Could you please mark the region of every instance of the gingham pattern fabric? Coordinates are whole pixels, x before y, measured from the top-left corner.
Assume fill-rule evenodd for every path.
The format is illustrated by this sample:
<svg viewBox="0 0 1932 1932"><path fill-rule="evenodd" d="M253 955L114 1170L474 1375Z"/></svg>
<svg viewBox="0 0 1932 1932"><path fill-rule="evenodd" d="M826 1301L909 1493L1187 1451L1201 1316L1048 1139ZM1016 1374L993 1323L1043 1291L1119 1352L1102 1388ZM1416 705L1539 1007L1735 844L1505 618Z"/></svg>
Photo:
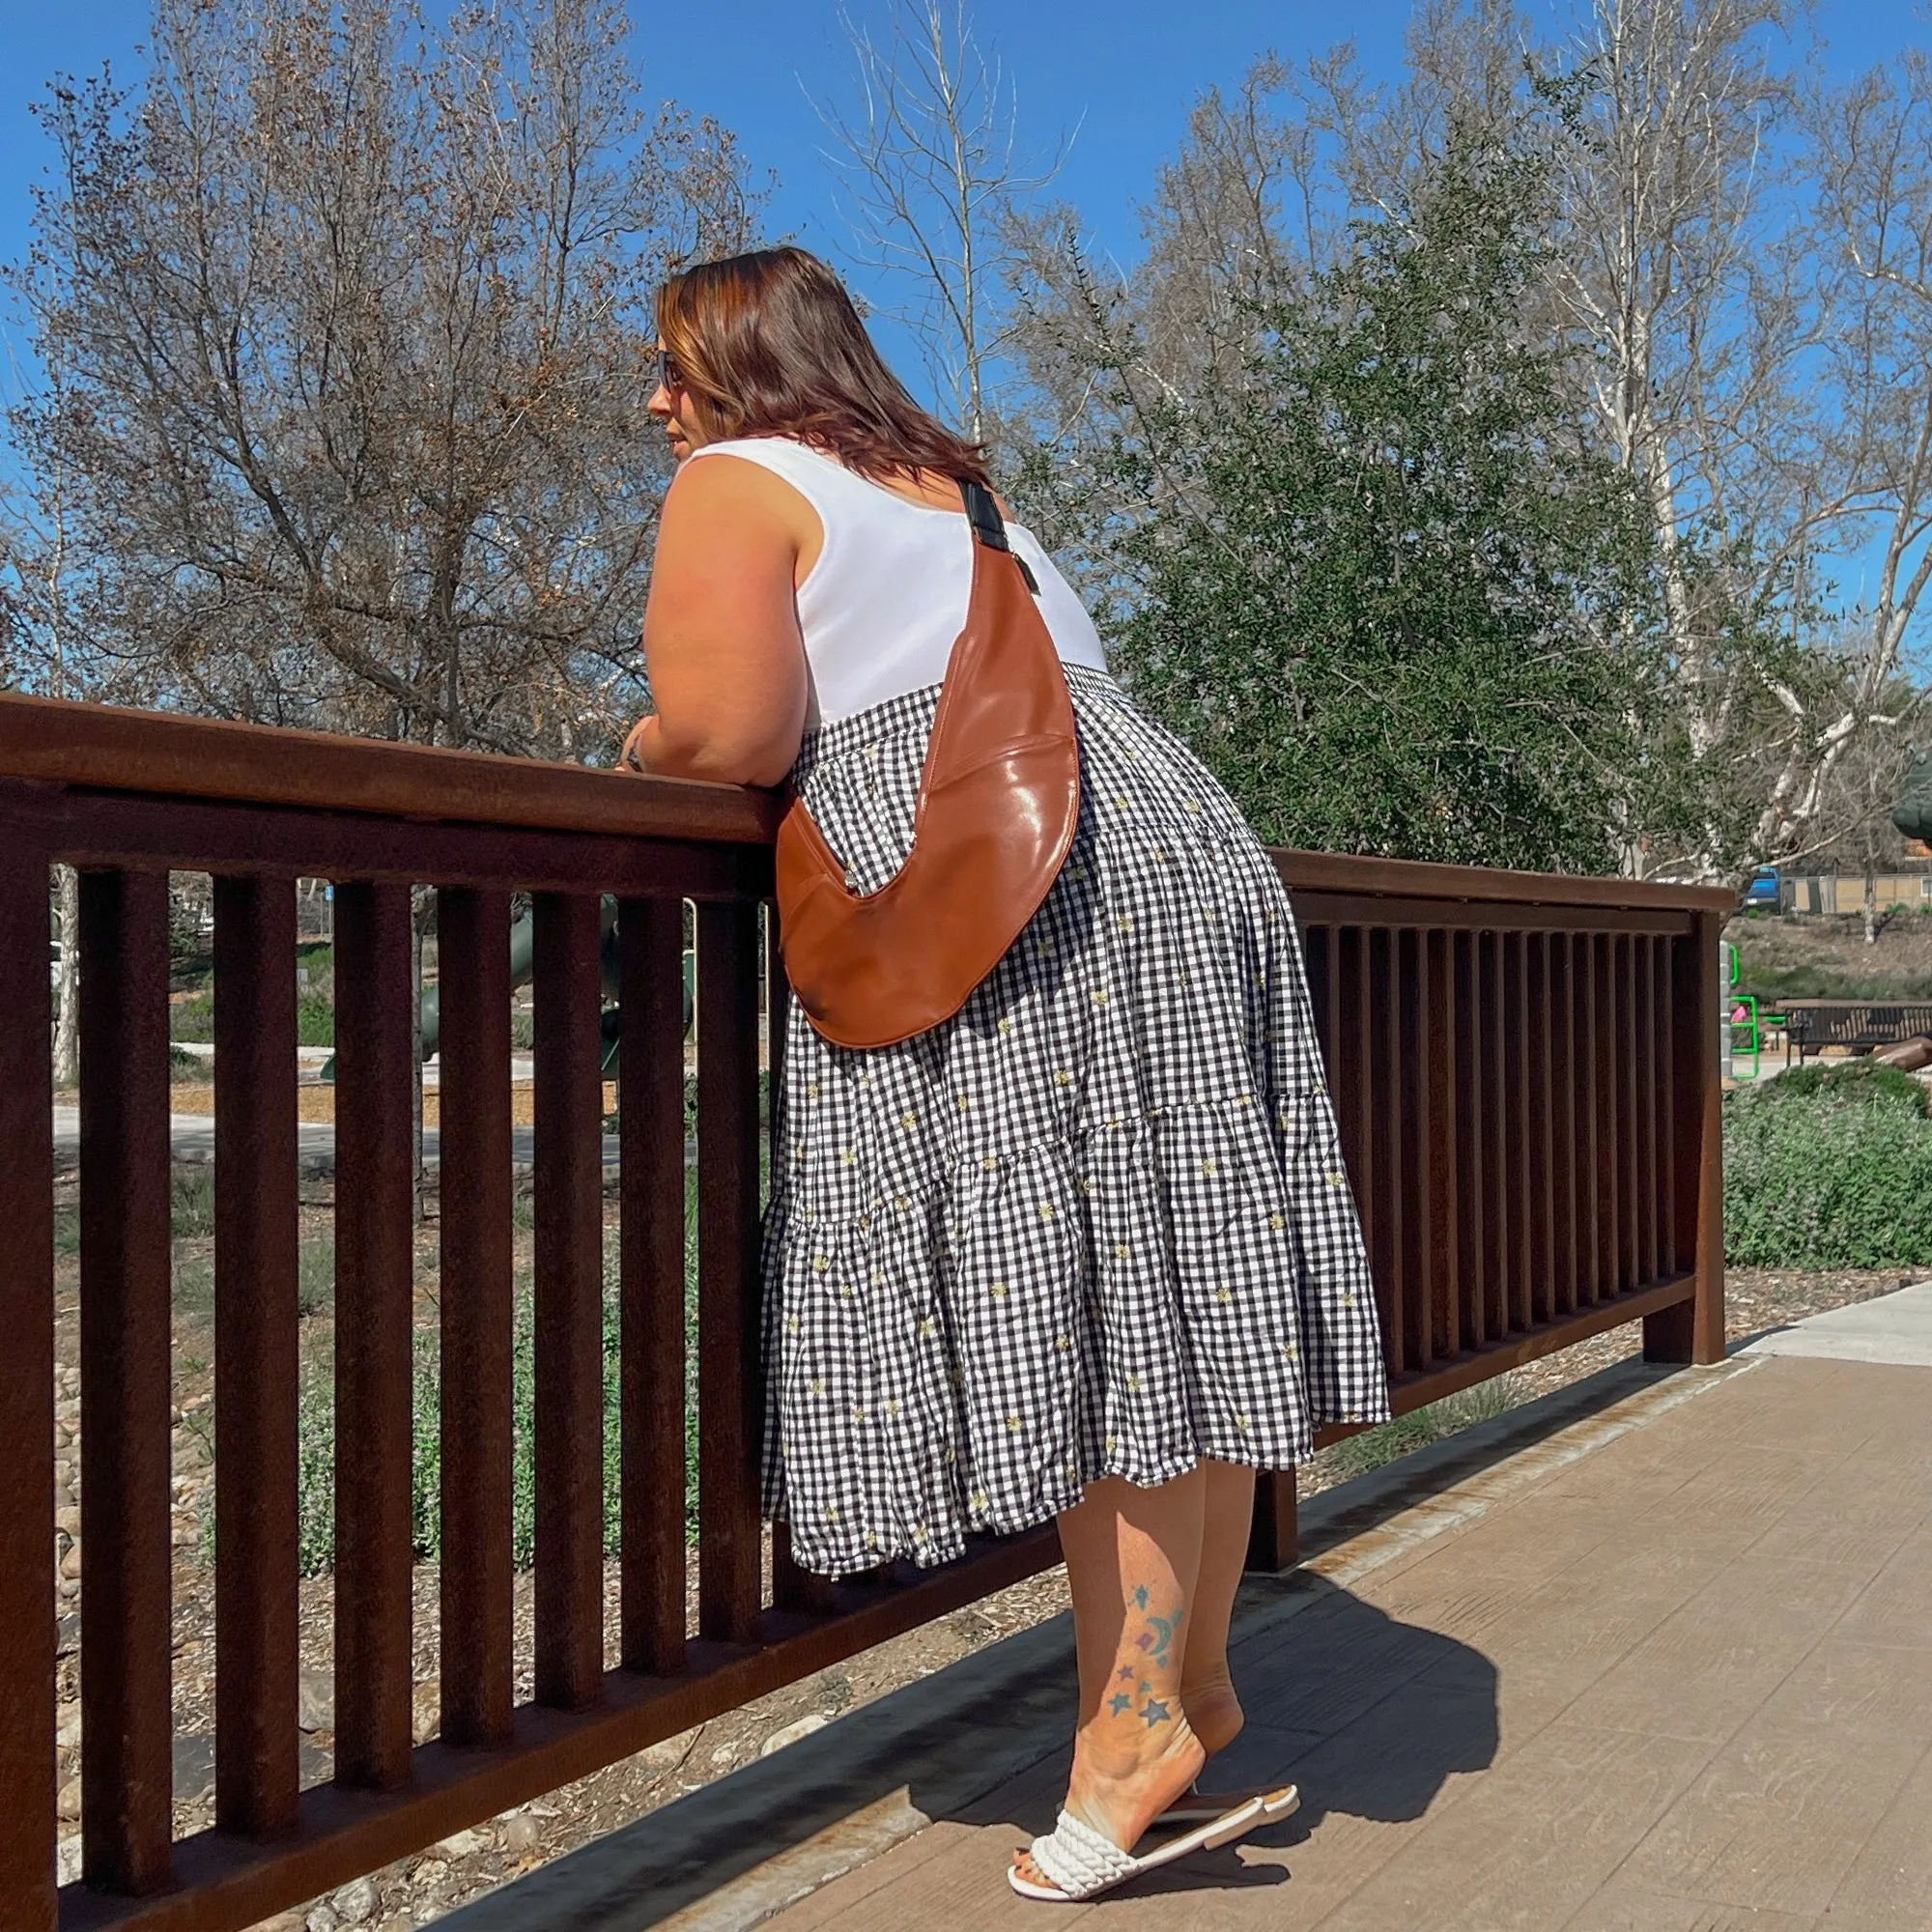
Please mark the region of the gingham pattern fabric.
<svg viewBox="0 0 1932 1932"><path fill-rule="evenodd" d="M842 1050L790 1011L765 1250L765 1512L789 1522L796 1558L814 1573L844 1576L902 1555L927 1565L958 1556L969 1532L1018 1532L1077 1502L1086 1483L1113 1473L1151 1486L1186 1472L1201 1456L1276 1469L1307 1459L1316 1423L1383 1420L1388 1402L1374 1295L1312 1025L1293 918L1272 864L1217 782L1170 734L1139 715L1105 673L1069 668L1081 740L1083 806L1073 852L1046 902L991 977L952 1022L888 1050ZM938 686L893 700L808 735L793 779L861 891L877 890L903 865Z"/></svg>

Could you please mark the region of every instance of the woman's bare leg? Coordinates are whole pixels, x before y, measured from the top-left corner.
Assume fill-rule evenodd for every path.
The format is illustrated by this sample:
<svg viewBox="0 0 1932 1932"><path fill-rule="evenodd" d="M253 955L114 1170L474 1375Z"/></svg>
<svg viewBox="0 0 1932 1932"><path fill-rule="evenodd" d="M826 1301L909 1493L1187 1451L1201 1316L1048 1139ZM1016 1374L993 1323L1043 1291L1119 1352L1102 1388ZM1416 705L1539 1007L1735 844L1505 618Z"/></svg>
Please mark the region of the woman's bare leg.
<svg viewBox="0 0 1932 1932"><path fill-rule="evenodd" d="M1209 1755L1226 1747L1242 1729L1243 1714L1231 1680L1227 1647L1233 1607L1245 1564L1252 1520L1255 1471L1251 1467L1209 1461L1201 1464L1205 1479L1203 1548L1193 1602L1180 1693L1192 1732Z"/></svg>
<svg viewBox="0 0 1932 1932"><path fill-rule="evenodd" d="M1079 1505L1058 1518L1073 1604L1080 1690L1080 1715L1065 1809L1125 1850L1132 1847L1157 1815L1190 1787L1207 1756L1189 1725L1182 1696L1183 1666L1202 1553L1207 1479L1200 1467L1167 1484L1146 1490L1115 1477L1089 1485ZM1043 1883L1027 1852L1017 1860L1022 1875Z"/></svg>

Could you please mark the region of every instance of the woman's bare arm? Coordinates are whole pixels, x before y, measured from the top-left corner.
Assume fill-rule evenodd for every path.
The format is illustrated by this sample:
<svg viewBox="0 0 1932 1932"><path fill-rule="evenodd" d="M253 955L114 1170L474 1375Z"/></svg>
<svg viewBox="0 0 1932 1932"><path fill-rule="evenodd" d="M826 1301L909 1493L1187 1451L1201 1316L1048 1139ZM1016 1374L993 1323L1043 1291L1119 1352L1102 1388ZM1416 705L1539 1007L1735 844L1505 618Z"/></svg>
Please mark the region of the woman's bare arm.
<svg viewBox="0 0 1932 1932"><path fill-rule="evenodd" d="M633 734L627 757L638 768L660 775L765 785L781 782L796 757L807 713L807 672L795 604L795 583L809 570L822 540L814 512L789 485L757 465L724 454L684 464L666 497L642 640L657 712Z"/></svg>

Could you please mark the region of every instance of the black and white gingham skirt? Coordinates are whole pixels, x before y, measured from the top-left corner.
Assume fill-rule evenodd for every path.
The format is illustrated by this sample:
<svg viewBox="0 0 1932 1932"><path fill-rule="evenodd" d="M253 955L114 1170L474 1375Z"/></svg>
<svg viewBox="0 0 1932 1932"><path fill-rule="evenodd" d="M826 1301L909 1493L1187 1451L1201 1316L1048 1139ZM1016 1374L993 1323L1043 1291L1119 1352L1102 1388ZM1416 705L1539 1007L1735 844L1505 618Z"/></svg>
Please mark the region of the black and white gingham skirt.
<svg viewBox="0 0 1932 1932"><path fill-rule="evenodd" d="M898 1556L932 1565L958 1555L969 1531L1017 1532L1077 1503L1086 1483L1114 1473L1151 1486L1184 1473L1202 1457L1275 1469L1308 1458L1315 1424L1384 1419L1387 1397L1374 1294L1315 1038L1293 916L1273 865L1220 786L1175 738L1140 715L1106 674L1071 668L1085 789L1075 847L1049 898L992 976L948 1024L893 1048L861 1052L827 1044L793 1005L787 1027L777 1159L765 1233L765 1512L788 1521L797 1560L820 1575L853 1574ZM863 891L877 890L903 864L938 687L886 702L809 735L793 778Z"/></svg>

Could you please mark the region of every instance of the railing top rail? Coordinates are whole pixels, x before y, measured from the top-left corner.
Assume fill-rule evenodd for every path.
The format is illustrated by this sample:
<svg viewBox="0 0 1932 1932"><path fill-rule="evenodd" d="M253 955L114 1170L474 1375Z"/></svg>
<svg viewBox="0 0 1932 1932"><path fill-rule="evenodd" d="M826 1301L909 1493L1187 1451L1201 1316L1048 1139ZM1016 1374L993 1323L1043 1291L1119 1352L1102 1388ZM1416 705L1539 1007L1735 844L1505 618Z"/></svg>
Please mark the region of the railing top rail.
<svg viewBox="0 0 1932 1932"><path fill-rule="evenodd" d="M772 842L781 804L777 793L691 781L641 778L550 761L380 742L341 735L194 718L136 709L0 694L0 777L101 790L517 827L758 845ZM1468 903L1729 911L1737 902L1730 891L1279 849L1276 861L1290 889Z"/></svg>
<svg viewBox="0 0 1932 1932"><path fill-rule="evenodd" d="M1733 911L1739 896L1727 888L1670 885L1610 877L1542 873L1279 848L1272 849L1279 869L1290 890L1470 902L1502 902L1554 907L1665 908L1681 911Z"/></svg>
<svg viewBox="0 0 1932 1932"><path fill-rule="evenodd" d="M6 694L0 696L0 777L113 791L518 827L745 844L770 844L780 810L776 795L729 785L599 771L558 762L377 742L353 737Z"/></svg>

